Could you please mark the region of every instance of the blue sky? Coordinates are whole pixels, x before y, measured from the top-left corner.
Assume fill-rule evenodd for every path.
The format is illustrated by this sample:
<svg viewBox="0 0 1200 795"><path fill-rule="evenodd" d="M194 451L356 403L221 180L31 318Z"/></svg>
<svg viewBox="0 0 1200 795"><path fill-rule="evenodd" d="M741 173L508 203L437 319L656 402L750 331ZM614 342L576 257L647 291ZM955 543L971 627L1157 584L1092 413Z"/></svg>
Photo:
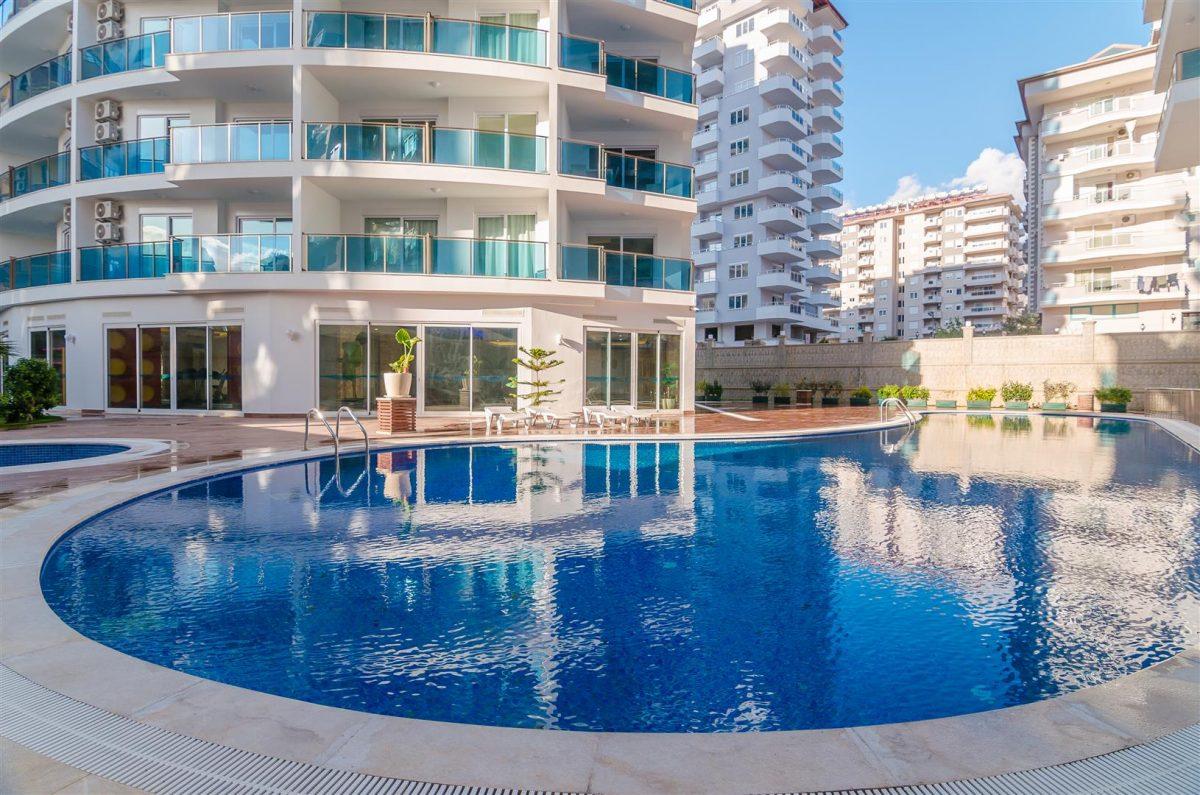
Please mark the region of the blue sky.
<svg viewBox="0 0 1200 795"><path fill-rule="evenodd" d="M1013 153L1014 122L1023 117L1015 80L1084 59L1114 42L1147 43L1151 28L1142 24L1142 0L833 0L847 20L844 87L846 128L843 133L845 180L841 186L849 206L880 203L895 193L901 178L909 194L938 187L965 175L970 164L988 147ZM1020 165L993 152L972 169L972 176L987 174L991 183L1013 182Z"/></svg>

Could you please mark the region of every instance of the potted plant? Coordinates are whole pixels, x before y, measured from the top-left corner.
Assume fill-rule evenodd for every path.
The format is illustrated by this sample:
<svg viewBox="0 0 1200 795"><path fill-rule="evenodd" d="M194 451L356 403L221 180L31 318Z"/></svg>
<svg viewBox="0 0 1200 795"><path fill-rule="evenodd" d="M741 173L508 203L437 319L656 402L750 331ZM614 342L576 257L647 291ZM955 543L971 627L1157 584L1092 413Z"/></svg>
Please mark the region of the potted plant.
<svg viewBox="0 0 1200 795"><path fill-rule="evenodd" d="M1006 410L1015 411L1026 411L1033 394L1032 384L1024 382L1008 381L1002 384L1001 394Z"/></svg>
<svg viewBox="0 0 1200 795"><path fill-rule="evenodd" d="M711 382L701 382L703 385L703 396L705 400L714 401L720 401L723 394L723 387L718 380Z"/></svg>
<svg viewBox="0 0 1200 795"><path fill-rule="evenodd" d="M709 384L706 380L700 380L695 383L695 397L697 401L704 400L707 396L707 392Z"/></svg>
<svg viewBox="0 0 1200 795"><path fill-rule="evenodd" d="M409 397L412 386L412 376L410 368L415 359L414 349L421 342L420 338L413 336L406 328L400 328L395 335L396 342L401 346L403 352L398 359L390 363L389 367L392 372L384 373L384 381L385 393L387 397Z"/></svg>
<svg viewBox="0 0 1200 795"><path fill-rule="evenodd" d="M809 383L806 379L802 379L795 384L795 400L797 405L812 405L813 401L814 385Z"/></svg>
<svg viewBox="0 0 1200 795"><path fill-rule="evenodd" d="M950 397L935 400L935 404L936 408L943 409L956 409L958 404L957 400L949 390L944 393Z"/></svg>
<svg viewBox="0 0 1200 795"><path fill-rule="evenodd" d="M1067 410L1069 397L1075 390L1075 385L1070 382L1054 382L1046 379L1043 383L1043 392L1044 398L1042 406L1042 411L1060 411Z"/></svg>
<svg viewBox="0 0 1200 795"><path fill-rule="evenodd" d="M876 393L877 402L880 403L889 398L900 398L901 389L899 385L890 384L879 387Z"/></svg>
<svg viewBox="0 0 1200 795"><path fill-rule="evenodd" d="M839 381L832 381L823 385L822 392L821 405L825 407L840 405L840 396L843 390L843 384Z"/></svg>
<svg viewBox="0 0 1200 795"><path fill-rule="evenodd" d="M665 361L662 367L662 384L661 407L665 410L674 410L677 406L678 366L674 361Z"/></svg>
<svg viewBox="0 0 1200 795"><path fill-rule="evenodd" d="M1102 412L1125 412L1132 399L1132 391L1126 388L1114 386L1097 389L1094 394L1096 399L1100 402Z"/></svg>
<svg viewBox="0 0 1200 795"><path fill-rule="evenodd" d="M864 386L860 386L851 393L849 399L850 406L869 406L872 399L872 395L870 389Z"/></svg>
<svg viewBox="0 0 1200 795"><path fill-rule="evenodd" d="M974 387L969 390L967 396L967 405L968 409L979 410L989 410L996 394L997 389L990 387Z"/></svg>
<svg viewBox="0 0 1200 795"><path fill-rule="evenodd" d="M926 387L917 385L904 385L900 391L900 396L909 407L923 408L927 407L930 394L930 390Z"/></svg>
<svg viewBox="0 0 1200 795"><path fill-rule="evenodd" d="M791 386L786 383L779 383L774 386L772 391L774 396L774 405L779 406L783 406L790 405ZM799 394L799 389L796 393Z"/></svg>
<svg viewBox="0 0 1200 795"><path fill-rule="evenodd" d="M752 397L752 404L757 405L767 405L769 401L768 391L769 393L771 386L770 382L756 380L751 382L750 386L754 394Z"/></svg>

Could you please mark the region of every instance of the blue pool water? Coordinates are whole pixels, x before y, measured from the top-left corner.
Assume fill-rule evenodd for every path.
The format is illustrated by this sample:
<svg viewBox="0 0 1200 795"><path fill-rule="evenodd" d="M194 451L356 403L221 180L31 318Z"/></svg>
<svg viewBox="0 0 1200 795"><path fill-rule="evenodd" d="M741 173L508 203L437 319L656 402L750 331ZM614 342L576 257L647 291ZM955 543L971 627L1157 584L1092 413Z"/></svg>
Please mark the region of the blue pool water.
<svg viewBox="0 0 1200 795"><path fill-rule="evenodd" d="M41 580L49 604L76 630L128 654L214 680L322 704L427 719L546 729L698 732L823 728L939 717L1031 702L1101 682L1165 659L1196 640L1200 617L1200 455L1149 423L1077 418L930 416L912 435L863 433L781 442L523 444L396 451L375 456L367 473L360 458L345 457L339 480L331 461L287 465L209 480L144 498L89 521L59 542L46 561Z"/></svg>
<svg viewBox="0 0 1200 795"><path fill-rule="evenodd" d="M131 448L124 445L92 443L23 443L0 445L0 468L61 462L109 455L124 452Z"/></svg>

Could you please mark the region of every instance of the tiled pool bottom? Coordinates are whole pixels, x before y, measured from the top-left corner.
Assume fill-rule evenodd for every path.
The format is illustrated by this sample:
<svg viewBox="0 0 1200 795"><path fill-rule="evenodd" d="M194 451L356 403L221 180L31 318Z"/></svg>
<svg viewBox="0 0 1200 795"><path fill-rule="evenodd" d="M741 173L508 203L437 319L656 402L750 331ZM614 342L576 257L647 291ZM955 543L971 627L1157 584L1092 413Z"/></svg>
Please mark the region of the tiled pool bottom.
<svg viewBox="0 0 1200 795"><path fill-rule="evenodd" d="M117 444L87 443L21 442L0 444L0 469L73 461L117 454L130 450L130 446Z"/></svg>

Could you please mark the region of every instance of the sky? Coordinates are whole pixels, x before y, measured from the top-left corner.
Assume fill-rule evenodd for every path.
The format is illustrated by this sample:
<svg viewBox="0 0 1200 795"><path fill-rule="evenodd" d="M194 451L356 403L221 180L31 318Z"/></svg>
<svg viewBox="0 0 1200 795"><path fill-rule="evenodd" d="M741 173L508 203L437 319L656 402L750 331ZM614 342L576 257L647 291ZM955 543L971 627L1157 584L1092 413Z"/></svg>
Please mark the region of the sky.
<svg viewBox="0 0 1200 795"><path fill-rule="evenodd" d="M1025 118L1016 85L1017 79L1084 60L1114 42L1143 44L1149 41L1150 27L1142 23L1142 0L833 0L848 22L845 39L843 162L846 208L917 196L927 192L984 183L995 189L1019 194L1023 168L1012 139L1016 121Z"/></svg>

